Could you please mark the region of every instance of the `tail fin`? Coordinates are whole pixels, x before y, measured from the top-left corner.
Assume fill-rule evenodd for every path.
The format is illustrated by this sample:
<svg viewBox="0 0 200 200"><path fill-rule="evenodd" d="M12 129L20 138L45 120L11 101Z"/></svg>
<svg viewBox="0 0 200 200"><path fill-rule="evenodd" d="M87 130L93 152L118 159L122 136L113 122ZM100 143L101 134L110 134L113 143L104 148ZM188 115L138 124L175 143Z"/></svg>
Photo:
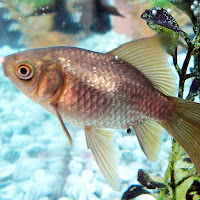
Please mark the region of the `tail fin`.
<svg viewBox="0 0 200 200"><path fill-rule="evenodd" d="M165 128L168 133L170 133L185 150L188 154L193 162L199 174L200 172L200 104L174 97L169 97L169 101L170 100L174 101L174 109L170 119L166 124L162 124L163 128Z"/></svg>

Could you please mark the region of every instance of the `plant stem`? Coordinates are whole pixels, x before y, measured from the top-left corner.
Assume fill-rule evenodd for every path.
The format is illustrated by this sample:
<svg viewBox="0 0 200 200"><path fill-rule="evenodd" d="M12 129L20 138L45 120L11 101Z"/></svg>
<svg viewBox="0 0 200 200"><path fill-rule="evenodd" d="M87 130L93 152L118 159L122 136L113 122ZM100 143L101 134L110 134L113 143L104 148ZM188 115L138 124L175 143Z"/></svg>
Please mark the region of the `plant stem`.
<svg viewBox="0 0 200 200"><path fill-rule="evenodd" d="M173 58L173 62L174 66L177 66L177 46L174 53L175 54L171 57Z"/></svg>
<svg viewBox="0 0 200 200"><path fill-rule="evenodd" d="M172 190L172 196L173 198L171 199L176 200L176 183L175 179L176 181L175 172L175 166L177 159L177 155L179 151L180 147L179 143L177 143L175 139L173 139L172 146L172 150L170 158L170 167L169 165L170 169L171 181L170 185Z"/></svg>
<svg viewBox="0 0 200 200"><path fill-rule="evenodd" d="M184 86L185 80L186 80L185 78L187 69L192 55L193 50L193 46L192 48L190 47L189 46L188 51L186 57L184 61L181 74L178 75L180 75L180 79L179 92L179 97L183 98Z"/></svg>
<svg viewBox="0 0 200 200"><path fill-rule="evenodd" d="M190 78L198 77L198 74L196 72L192 72L194 73L186 74L184 78L186 79L184 80L186 80Z"/></svg>

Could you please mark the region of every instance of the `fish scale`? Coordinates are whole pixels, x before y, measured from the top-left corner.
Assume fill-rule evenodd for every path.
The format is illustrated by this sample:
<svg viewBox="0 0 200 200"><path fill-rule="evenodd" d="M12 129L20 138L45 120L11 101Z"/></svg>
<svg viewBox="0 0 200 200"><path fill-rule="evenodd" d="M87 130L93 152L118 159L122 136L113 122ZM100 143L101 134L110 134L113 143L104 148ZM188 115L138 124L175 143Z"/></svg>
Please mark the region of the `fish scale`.
<svg viewBox="0 0 200 200"><path fill-rule="evenodd" d="M130 85L136 85L135 82L141 82L141 80L133 80L129 75L130 71L125 69L121 67L121 64L126 65L120 60L116 60L114 56L100 55L94 52L76 50L76 48L70 60L74 60L71 65L67 65L63 61L62 66L65 72L75 75L78 78L71 81L72 88L75 89L74 85L76 81L76 85L77 90L80 90L77 81L83 84L95 87L95 89L100 90L97 100L93 103L94 102L89 103L91 100L92 95L93 97L92 91L84 94L85 100L84 105L89 107L94 103L98 109L93 112L97 112L97 114L89 113L85 108L79 109L86 111L85 113L86 117L81 119L82 120L86 120L87 117L92 116L97 116L98 120L92 119L92 121L87 120L87 123L83 121L80 123L80 119L77 118L77 121L79 121L79 125L82 124L89 126L91 125L99 127L103 125L104 128L125 128L126 124L135 123L143 120L141 116L143 117L144 113L144 106L146 114L150 112L146 108L145 100L141 108L136 107L132 108L132 114L127 115L127 108L130 107L131 101L134 101L134 95L138 98L138 94L145 95L141 92L147 91L146 96L149 96L148 91L145 87L140 89L136 87L134 91L134 87L130 87ZM112 107L110 103L112 96L119 96L115 99L121 98L118 108L117 106ZM132 69L132 77L137 77L141 73ZM76 106L75 102L78 101L77 95L75 92L73 100L74 104L74 109ZM112 93L111 87L109 82L112 84L115 91ZM97 69L96 75L94 72L94 65ZM65 114L61 115L64 119L66 118ZM133 114L136 112L138 113L137 117ZM60 57L65 56L60 53L59 55ZM98 62L94 62L96 58L98 58ZM114 65L109 64L111 60ZM130 120L130 116L132 116L131 123ZM94 75L97 77L93 80ZM116 71L112 69L116 67ZM68 52L64 51L65 55ZM141 75L141 79L144 77ZM122 100L126 98L126 101ZM128 103L127 99L130 99ZM106 123L103 123L105 119ZM69 50L70 52L73 48ZM150 100L151 100L151 98L147 98ZM142 115L140 114L140 110L142 114ZM108 120L111 118L113 120ZM64 96L65 94L60 95ZM61 113L64 111L60 111ZM125 116L129 116L128 118ZM112 113L108 114L105 113Z"/></svg>

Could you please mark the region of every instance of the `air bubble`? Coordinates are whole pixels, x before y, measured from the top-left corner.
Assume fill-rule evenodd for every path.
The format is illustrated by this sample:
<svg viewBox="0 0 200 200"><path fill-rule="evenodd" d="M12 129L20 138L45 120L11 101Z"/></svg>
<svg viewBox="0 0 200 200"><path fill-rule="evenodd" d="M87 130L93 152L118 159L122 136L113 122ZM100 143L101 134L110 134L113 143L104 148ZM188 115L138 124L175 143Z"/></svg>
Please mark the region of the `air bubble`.
<svg viewBox="0 0 200 200"><path fill-rule="evenodd" d="M195 9L195 5L193 3L191 6L191 10L194 11Z"/></svg>
<svg viewBox="0 0 200 200"><path fill-rule="evenodd" d="M168 8L167 11L170 15L172 11L171 8Z"/></svg>
<svg viewBox="0 0 200 200"><path fill-rule="evenodd" d="M5 6L4 3L0 2L0 8L3 8Z"/></svg>
<svg viewBox="0 0 200 200"><path fill-rule="evenodd" d="M153 9L152 11L152 15L155 15L153 16L157 15L157 10Z"/></svg>
<svg viewBox="0 0 200 200"><path fill-rule="evenodd" d="M195 11L193 12L195 16L198 16L198 12L199 14L198 9L195 9L197 10L193 10Z"/></svg>
<svg viewBox="0 0 200 200"><path fill-rule="evenodd" d="M192 3L196 6L198 5L198 1L196 0Z"/></svg>

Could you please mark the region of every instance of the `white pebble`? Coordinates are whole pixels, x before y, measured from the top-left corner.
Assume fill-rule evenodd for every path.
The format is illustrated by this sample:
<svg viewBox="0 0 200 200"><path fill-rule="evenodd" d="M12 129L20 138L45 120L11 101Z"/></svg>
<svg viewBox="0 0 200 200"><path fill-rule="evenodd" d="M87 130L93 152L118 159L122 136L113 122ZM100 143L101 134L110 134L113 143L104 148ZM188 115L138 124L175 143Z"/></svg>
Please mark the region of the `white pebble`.
<svg viewBox="0 0 200 200"><path fill-rule="evenodd" d="M20 200L24 199L24 192L21 192L16 195L14 200Z"/></svg>
<svg viewBox="0 0 200 200"><path fill-rule="evenodd" d="M45 152L47 149L45 145L41 143L33 143L35 144L31 144L24 148L24 150L29 157L38 157L40 153Z"/></svg>
<svg viewBox="0 0 200 200"><path fill-rule="evenodd" d="M78 198L81 192L81 188L85 187L85 186L82 181L80 176L73 174L71 174L67 176L66 183L63 190L63 195L74 197L76 199L80 199Z"/></svg>
<svg viewBox="0 0 200 200"><path fill-rule="evenodd" d="M78 174L79 176L82 170L82 166L83 167L81 163L73 160L71 160L68 165L69 172L73 174Z"/></svg>
<svg viewBox="0 0 200 200"><path fill-rule="evenodd" d="M15 167L15 165L13 164L9 165L7 165L3 167L1 165L0 172L0 180L1 182L11 178L12 174L13 174Z"/></svg>
<svg viewBox="0 0 200 200"><path fill-rule="evenodd" d="M47 151L50 155L55 156L59 156L66 157L68 152L67 153L66 149L69 144L67 140L67 138L63 138L62 136L58 137L57 136L57 140L55 137L55 141L53 136L52 141L53 142L48 145L48 149ZM59 142L60 140L60 144Z"/></svg>
<svg viewBox="0 0 200 200"><path fill-rule="evenodd" d="M20 135L16 134L12 137L11 142L12 144L11 145L16 148L17 147L22 148L28 145L33 143L34 139L34 138L28 135L22 134Z"/></svg>
<svg viewBox="0 0 200 200"><path fill-rule="evenodd" d="M137 179L137 171L133 170L132 170L131 166L120 165L119 168L119 174L120 178L124 181L129 181Z"/></svg>
<svg viewBox="0 0 200 200"><path fill-rule="evenodd" d="M92 171L88 169L87 169L83 171L81 177L82 177L84 181L89 182L91 181L94 175L93 171Z"/></svg>
<svg viewBox="0 0 200 200"><path fill-rule="evenodd" d="M104 184L102 185L103 187L101 195L101 198L99 199L106 199L110 200L113 199L111 200L121 199L121 194L119 193L114 192L112 188L107 184ZM117 197L119 198L116 198Z"/></svg>
<svg viewBox="0 0 200 200"><path fill-rule="evenodd" d="M156 200L156 198L151 195L147 194L142 194L144 195L141 195L135 198L135 200Z"/></svg>
<svg viewBox="0 0 200 200"><path fill-rule="evenodd" d="M29 179L38 168L43 168L45 163L41 160L37 158L28 158L22 157L17 163L17 165L13 175L13 179L16 181L20 181L22 180Z"/></svg>
<svg viewBox="0 0 200 200"><path fill-rule="evenodd" d="M0 195L1 199L14 199L15 199L15 198L17 194L17 186L14 184L7 186L3 188L1 188L1 193L0 191L1 197Z"/></svg>
<svg viewBox="0 0 200 200"><path fill-rule="evenodd" d="M135 149L137 144L137 140L136 142L137 138L135 136L131 135L124 135L126 136L121 136L117 138L116 139L116 143L118 147L125 149Z"/></svg>
<svg viewBox="0 0 200 200"><path fill-rule="evenodd" d="M62 197L57 200L74 200L74 198L70 197Z"/></svg>
<svg viewBox="0 0 200 200"><path fill-rule="evenodd" d="M66 167L66 163L64 158L60 157L56 157L53 159L52 157L52 159L47 161L48 163L48 169L49 173L54 174L60 174L64 172L62 171L64 171Z"/></svg>
<svg viewBox="0 0 200 200"><path fill-rule="evenodd" d="M41 197L43 198L39 198L39 200L51 200L47 197Z"/></svg>
<svg viewBox="0 0 200 200"><path fill-rule="evenodd" d="M58 184L62 182L62 179L60 175L48 174L46 170L44 169L38 169L34 174L34 179L36 182L36 183L44 185L48 185L50 186L54 185L55 181L57 184L55 185L60 185Z"/></svg>
<svg viewBox="0 0 200 200"><path fill-rule="evenodd" d="M89 194L88 196L88 200L101 200L94 194Z"/></svg>
<svg viewBox="0 0 200 200"><path fill-rule="evenodd" d="M41 196L44 195L42 196L56 195L57 193L60 189L64 181L63 178L63 174L62 176L60 175L48 174L46 170L42 169L38 169L34 174L34 176L33 180L37 187L41 188L40 189Z"/></svg>

